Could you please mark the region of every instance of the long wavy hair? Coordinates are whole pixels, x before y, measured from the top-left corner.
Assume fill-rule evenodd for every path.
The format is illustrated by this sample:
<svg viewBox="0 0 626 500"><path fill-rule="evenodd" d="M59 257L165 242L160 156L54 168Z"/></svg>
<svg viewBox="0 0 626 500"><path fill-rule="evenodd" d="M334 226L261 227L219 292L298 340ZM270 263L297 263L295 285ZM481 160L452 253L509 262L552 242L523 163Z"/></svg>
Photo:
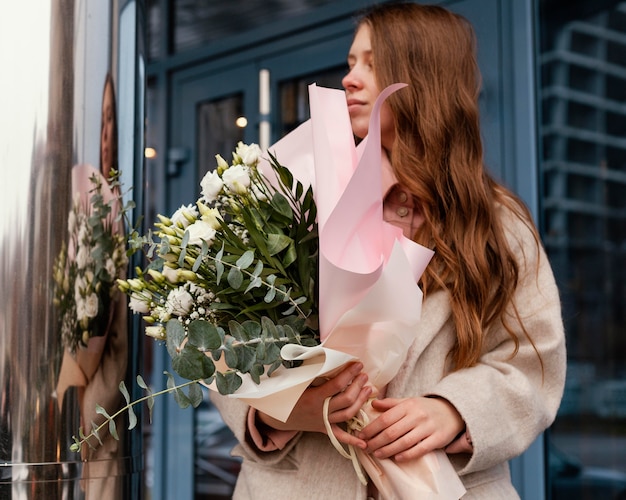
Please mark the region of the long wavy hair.
<svg viewBox="0 0 626 500"><path fill-rule="evenodd" d="M370 28L374 69L380 90L393 83L404 82L410 86L393 94L387 101L394 117L396 137L390 156L392 166L398 181L418 198L425 221L414 236L415 241L436 250L435 257L422 277L421 284L426 295L438 289L446 289L449 294L457 341L450 354L454 370L478 363L489 328L501 322L514 341L513 357L519 349L519 339L511 325L512 320L518 322L524 335L529 338L512 299L519 279L519 265L506 239L503 224L497 213L498 205L508 208L530 228L538 242L538 235L527 209L518 197L495 181L485 168L480 130L478 102L481 80L476 58L476 42L472 27L466 19L441 7L404 3L378 5L364 13L358 24L366 23ZM505 314L510 305L514 315Z"/></svg>

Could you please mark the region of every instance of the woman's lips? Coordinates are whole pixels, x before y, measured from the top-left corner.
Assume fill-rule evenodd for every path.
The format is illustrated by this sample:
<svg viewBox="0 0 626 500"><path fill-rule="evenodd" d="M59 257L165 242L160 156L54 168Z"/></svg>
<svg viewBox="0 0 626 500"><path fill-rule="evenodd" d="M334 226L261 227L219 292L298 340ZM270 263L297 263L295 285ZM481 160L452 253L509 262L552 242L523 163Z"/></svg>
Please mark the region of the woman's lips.
<svg viewBox="0 0 626 500"><path fill-rule="evenodd" d="M350 99L347 99L347 104L349 112L351 113L355 112L360 109L365 105L365 102L357 99L352 98L348 98Z"/></svg>

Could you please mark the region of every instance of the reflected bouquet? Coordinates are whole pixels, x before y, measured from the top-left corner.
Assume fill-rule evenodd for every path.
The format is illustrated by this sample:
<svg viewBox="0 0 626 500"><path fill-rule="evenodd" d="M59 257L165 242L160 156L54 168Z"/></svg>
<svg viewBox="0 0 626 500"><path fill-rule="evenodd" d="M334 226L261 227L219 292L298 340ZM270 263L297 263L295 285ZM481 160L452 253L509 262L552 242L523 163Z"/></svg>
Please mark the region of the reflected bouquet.
<svg viewBox="0 0 626 500"><path fill-rule="evenodd" d="M126 269L128 261L126 255L126 240L121 228L120 216L121 196L113 193L119 193L118 173L114 172L108 183L96 169L86 165L81 165L73 168L74 185L86 182L90 184L82 191L77 189L68 218L68 243L64 243L54 265L54 304L58 308L61 337L64 346L73 354L79 347L86 347L91 338L105 335L109 321L111 299L117 291L116 281Z"/></svg>
<svg viewBox="0 0 626 500"><path fill-rule="evenodd" d="M315 204L311 188L305 191L301 183L294 181L292 174L272 156L269 171L265 173L259 168L260 150L256 144L247 145L239 142L230 164L217 154L217 169L206 174L201 182L201 195L195 204L180 207L170 218L159 214L153 231L144 236L133 233L129 240L131 251L143 250L149 262L146 268L136 270L137 277L118 281L120 289L130 296L129 306L134 312L143 315L147 335L165 341L175 371L183 378L215 385L221 394L233 394L242 384L242 375L247 374L257 385L263 375L269 375L284 363L279 351L287 342L308 346L318 344L316 290L318 242Z"/></svg>

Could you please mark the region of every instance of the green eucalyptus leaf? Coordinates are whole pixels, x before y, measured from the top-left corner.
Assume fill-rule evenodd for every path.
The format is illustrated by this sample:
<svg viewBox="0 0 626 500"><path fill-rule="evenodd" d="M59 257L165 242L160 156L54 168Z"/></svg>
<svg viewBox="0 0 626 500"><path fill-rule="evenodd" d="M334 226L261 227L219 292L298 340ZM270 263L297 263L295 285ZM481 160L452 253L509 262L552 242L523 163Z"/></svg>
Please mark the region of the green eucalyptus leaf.
<svg viewBox="0 0 626 500"><path fill-rule="evenodd" d="M245 334L244 340L249 340L257 338L261 336L262 328L261 324L259 322L251 320L247 320L240 324Z"/></svg>
<svg viewBox="0 0 626 500"><path fill-rule="evenodd" d="M211 351L221 347L223 339L217 327L206 320L194 320L189 324L188 331L188 344L193 346L202 351Z"/></svg>
<svg viewBox="0 0 626 500"><path fill-rule="evenodd" d="M272 338L276 339L280 339L280 333L278 329L276 324L269 318L264 315L261 319L261 324L263 333Z"/></svg>
<svg viewBox="0 0 626 500"><path fill-rule="evenodd" d="M105 418L110 419L111 417L103 407L96 403L95 408L96 413L99 414L103 415Z"/></svg>
<svg viewBox="0 0 626 500"><path fill-rule="evenodd" d="M249 372L250 375L252 379L256 384L260 384L261 382L261 378L259 378L263 375L264 371L264 367L262 364L258 363L253 366Z"/></svg>
<svg viewBox="0 0 626 500"><path fill-rule="evenodd" d="M182 247L181 250L178 261L177 260L178 267L183 268L184 268L186 253L187 253L187 249L184 247Z"/></svg>
<svg viewBox="0 0 626 500"><path fill-rule="evenodd" d="M132 406L128 406L127 410L128 414L129 422L128 430L131 430L135 428L138 420L134 410Z"/></svg>
<svg viewBox="0 0 626 500"><path fill-rule="evenodd" d="M275 342L272 342L267 345L265 363L267 364L271 364L280 359L280 349Z"/></svg>
<svg viewBox="0 0 626 500"><path fill-rule="evenodd" d="M262 280L259 276L255 276L250 282L244 293L248 293L251 290L255 288L260 288L262 285Z"/></svg>
<svg viewBox="0 0 626 500"><path fill-rule="evenodd" d="M136 380L138 385L143 389L149 392L150 392L149 388L145 381L141 375L137 375Z"/></svg>
<svg viewBox="0 0 626 500"><path fill-rule="evenodd" d="M202 389L198 383L195 383L191 385L190 384L188 392L188 397L190 401L193 408L197 408L201 403L203 399L203 393Z"/></svg>
<svg viewBox="0 0 626 500"><path fill-rule="evenodd" d="M130 403L130 396L125 384L126 383L122 380L119 385L119 389L123 396L128 406Z"/></svg>
<svg viewBox="0 0 626 500"><path fill-rule="evenodd" d="M260 361L264 361L266 357L266 341L262 341L258 343L256 350L256 358Z"/></svg>
<svg viewBox="0 0 626 500"><path fill-rule="evenodd" d="M222 276L224 272L224 266L222 262L223 255L224 251L224 244L222 241L222 246L215 256L214 260L216 269L216 281L219 286Z"/></svg>
<svg viewBox="0 0 626 500"><path fill-rule="evenodd" d="M256 361L256 349L245 345L243 345L238 347L238 363L237 370L242 373L246 373L250 371L254 365Z"/></svg>
<svg viewBox="0 0 626 500"><path fill-rule="evenodd" d="M231 267L228 273L227 279L229 286L235 290L237 290L242 286L243 280L243 274L239 268L235 267Z"/></svg>
<svg viewBox="0 0 626 500"><path fill-rule="evenodd" d="M231 368L236 368L238 361L237 353L233 347L231 338L225 342L224 355L224 360L227 366Z"/></svg>
<svg viewBox="0 0 626 500"><path fill-rule="evenodd" d="M198 255L193 264L192 269L193 272L197 272L200 267L202 263L203 257L201 253L200 255ZM204 244L204 239L203 242Z"/></svg>
<svg viewBox="0 0 626 500"><path fill-rule="evenodd" d="M257 262L253 271L252 274L255 277L259 277L261 274L263 270L264 266L262 260L258 259Z"/></svg>
<svg viewBox="0 0 626 500"><path fill-rule="evenodd" d="M269 288L264 298L264 302L269 303L273 301L276 295L276 288L272 287L270 288Z"/></svg>
<svg viewBox="0 0 626 500"><path fill-rule="evenodd" d="M193 346L185 345L181 353L172 359L172 367L180 376L188 380L204 379L210 377L215 371L215 366L213 362L210 358Z"/></svg>
<svg viewBox="0 0 626 500"><path fill-rule="evenodd" d="M236 266L241 269L247 269L254 261L254 251L250 250L247 250L236 262Z"/></svg>
<svg viewBox="0 0 626 500"><path fill-rule="evenodd" d="M178 405L181 409L185 409L191 405L191 402L187 396L182 390L182 389L177 388L173 393L174 398Z"/></svg>
<svg viewBox="0 0 626 500"><path fill-rule="evenodd" d="M182 344L186 336L184 327L181 322L176 319L170 319L166 325L166 348L171 358L174 359L178 355L182 348Z"/></svg>
<svg viewBox="0 0 626 500"><path fill-rule="evenodd" d="M119 441L121 439L120 438L117 434L117 427L115 424L115 420L111 419L110 421L109 419L109 434L111 434L115 440Z"/></svg>
<svg viewBox="0 0 626 500"><path fill-rule="evenodd" d="M224 373L216 372L216 384L219 392L224 395L233 394L241 386L242 382L242 378L235 372L228 372Z"/></svg>
<svg viewBox="0 0 626 500"><path fill-rule="evenodd" d="M269 378L278 368L280 368L282 365L282 359L280 359L271 364L271 365L267 372Z"/></svg>
<svg viewBox="0 0 626 500"><path fill-rule="evenodd" d="M228 321L229 334L237 340L242 341L247 340L245 331L241 324L234 320Z"/></svg>

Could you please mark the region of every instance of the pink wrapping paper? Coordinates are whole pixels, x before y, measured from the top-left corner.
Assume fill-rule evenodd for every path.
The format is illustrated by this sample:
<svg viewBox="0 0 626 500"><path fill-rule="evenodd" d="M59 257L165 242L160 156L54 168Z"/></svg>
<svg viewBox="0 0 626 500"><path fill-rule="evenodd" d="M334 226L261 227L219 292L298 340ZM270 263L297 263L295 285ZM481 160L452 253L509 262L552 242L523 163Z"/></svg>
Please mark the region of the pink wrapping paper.
<svg viewBox="0 0 626 500"><path fill-rule="evenodd" d="M313 348L287 344L282 351L283 358L304 360L299 368L281 369L258 385L247 378L233 397L242 399L251 406L285 422L302 393L315 378L325 376L355 358L361 361L372 385L381 392L397 373L419 329L422 295L417 283L433 255L432 251L404 237L401 230L383 220L381 175L380 107L388 95L407 85L395 84L384 90L377 100L370 119L369 136L356 148L354 143L344 91L309 86L311 119L270 148L280 163L289 167L296 178L306 186L313 185L317 205L320 243L319 310L321 345ZM459 499L466 491L444 452L433 452L419 459L400 465L389 459L378 460L362 452L357 452L360 462L385 499L415 497L433 499Z"/></svg>

